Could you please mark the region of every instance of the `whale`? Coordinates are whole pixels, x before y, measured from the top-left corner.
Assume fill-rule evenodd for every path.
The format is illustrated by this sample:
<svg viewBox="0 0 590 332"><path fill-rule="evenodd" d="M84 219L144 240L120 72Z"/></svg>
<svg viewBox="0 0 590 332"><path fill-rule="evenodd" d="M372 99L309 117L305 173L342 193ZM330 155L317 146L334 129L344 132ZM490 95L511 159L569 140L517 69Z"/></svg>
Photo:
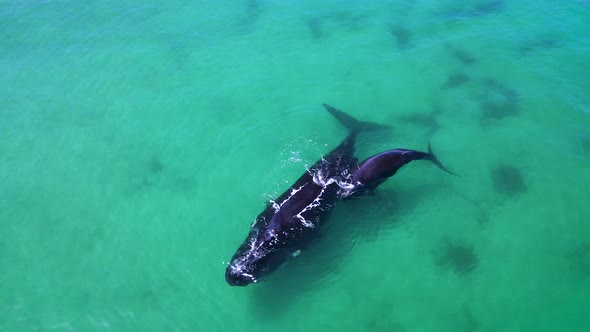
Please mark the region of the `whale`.
<svg viewBox="0 0 590 332"><path fill-rule="evenodd" d="M351 190L348 194L344 194L343 198L359 196L368 192L373 193L378 186L386 180L396 174L399 169L410 162L416 160L426 160L430 161L449 174L457 176L456 174L446 168L437 158L432 151L430 142L428 145L428 152L424 152L401 148L384 151L369 157L359 164L353 173Z"/></svg>
<svg viewBox="0 0 590 332"><path fill-rule="evenodd" d="M443 170L453 174L439 162L429 146L428 153L406 149L397 149L385 151L368 158L360 163L355 155L355 141L358 134L364 131L384 130L392 127L372 122L361 121L348 114L329 105L323 104L324 108L337 120L348 129L348 133L341 143L306 170L292 185L274 200L270 200L264 209L254 220L245 239L232 257L225 271L225 280L231 286L245 286L259 282L294 257L298 256L307 245L316 238L319 230L336 204L349 198L362 196L373 191L382 183L397 172L401 167L414 160L429 160Z"/></svg>

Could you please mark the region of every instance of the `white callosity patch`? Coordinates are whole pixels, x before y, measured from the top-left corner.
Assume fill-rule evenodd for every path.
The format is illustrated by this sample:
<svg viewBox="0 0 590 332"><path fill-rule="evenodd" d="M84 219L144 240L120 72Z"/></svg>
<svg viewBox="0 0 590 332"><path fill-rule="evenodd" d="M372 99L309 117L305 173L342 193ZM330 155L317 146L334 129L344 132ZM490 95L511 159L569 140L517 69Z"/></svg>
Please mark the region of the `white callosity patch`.
<svg viewBox="0 0 590 332"><path fill-rule="evenodd" d="M322 196L324 193L326 188L330 185L338 181L334 178L330 178L326 181L323 177L320 171L314 174L314 182L317 184L322 186L322 189L317 197L299 213L295 216L300 219L302 223L305 227L313 228L316 226L313 222L306 219L302 216L302 214L315 208L321 205ZM318 182L316 182L316 177L317 179Z"/></svg>
<svg viewBox="0 0 590 332"><path fill-rule="evenodd" d="M272 203L272 205L275 211L275 213L279 211L282 206L298 192L304 187L308 184L307 183L296 189L292 189L291 193L284 201L279 204L275 201L274 200L270 200L270 203Z"/></svg>
<svg viewBox="0 0 590 332"><path fill-rule="evenodd" d="M281 206L282 205L280 205L275 201L271 199L271 200L268 201L272 204L272 206L275 211L275 213L279 211Z"/></svg>
<svg viewBox="0 0 590 332"><path fill-rule="evenodd" d="M245 276L249 278L255 283L258 281L256 279L252 274L248 273L246 261L247 256L243 255L238 258L232 262L230 266L232 274Z"/></svg>
<svg viewBox="0 0 590 332"><path fill-rule="evenodd" d="M337 182L338 186L342 189L338 191L338 197L341 198L345 198L353 194L356 187L352 182L352 175L349 171L348 169L343 169L341 179L338 179Z"/></svg>
<svg viewBox="0 0 590 332"><path fill-rule="evenodd" d="M315 199L299 213L295 216L301 221L304 226L312 228L316 225L311 221L304 218L302 214L321 205L322 196L329 185L336 183L341 188L338 192L338 196L341 198L345 198L353 194L356 187L351 181L352 177L348 169L343 169L339 177L328 177L325 173L324 169L321 168L314 171L308 169L309 174L312 176L313 183L323 188L316 199ZM322 162L326 160L322 158Z"/></svg>
<svg viewBox="0 0 590 332"><path fill-rule="evenodd" d="M323 169L318 169L317 171L313 172L309 171L312 176L313 181L316 185L325 187L327 184L326 182L332 179L325 179L327 178L325 174Z"/></svg>
<svg viewBox="0 0 590 332"><path fill-rule="evenodd" d="M325 188L327 186L335 182L341 189L338 193L339 198L345 198L353 194L356 187L351 181L352 177L348 169L344 169L339 177L333 177L327 178L324 174L323 170L319 169L314 173L309 173L312 175L314 183Z"/></svg>
<svg viewBox="0 0 590 332"><path fill-rule="evenodd" d="M353 194L356 187L355 185L349 182L339 180L337 183L341 190L338 191L338 195L340 198L344 198L348 197Z"/></svg>
<svg viewBox="0 0 590 332"><path fill-rule="evenodd" d="M230 268L233 274L245 276L251 279L255 284L258 280L250 273L250 263L256 261L264 256L266 252L260 249L263 243L257 243L255 236L250 239L249 246L249 250L245 252L235 259L230 263Z"/></svg>

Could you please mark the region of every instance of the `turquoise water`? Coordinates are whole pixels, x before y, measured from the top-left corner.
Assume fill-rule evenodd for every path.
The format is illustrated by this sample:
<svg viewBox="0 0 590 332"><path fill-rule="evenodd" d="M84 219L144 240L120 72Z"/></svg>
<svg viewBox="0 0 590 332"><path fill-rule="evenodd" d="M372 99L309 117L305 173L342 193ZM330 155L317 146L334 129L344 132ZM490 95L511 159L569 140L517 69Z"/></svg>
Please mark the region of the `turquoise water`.
<svg viewBox="0 0 590 332"><path fill-rule="evenodd" d="M212 2L78 1L1 1L0 11L0 331L322 331L588 331L590 327L590 184L590 4L586 1L375 1L371 2L250 0L231 3ZM358 145L359 158L394 147L425 149L429 140L442 162L461 177L452 177L426 162L413 162L380 188L378 195L338 204L315 244L264 282L244 288L229 287L224 281L224 268L267 200L283 192L304 170L345 138L346 131L320 107L326 102L361 119L392 125L392 131L362 135Z"/></svg>

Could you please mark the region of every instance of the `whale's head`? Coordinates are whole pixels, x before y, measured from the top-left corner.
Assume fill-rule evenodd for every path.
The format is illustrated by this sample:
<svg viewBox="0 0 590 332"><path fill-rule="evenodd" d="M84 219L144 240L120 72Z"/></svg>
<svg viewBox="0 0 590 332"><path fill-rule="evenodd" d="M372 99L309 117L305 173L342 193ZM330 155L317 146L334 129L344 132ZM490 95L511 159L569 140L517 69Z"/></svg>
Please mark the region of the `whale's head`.
<svg viewBox="0 0 590 332"><path fill-rule="evenodd" d="M272 272L284 264L293 255L288 250L277 245L277 239L267 235L259 237L257 231L251 233L244 243L238 249L232 258L226 270L225 277L228 284L232 286L246 286L250 284L259 282L261 278Z"/></svg>
<svg viewBox="0 0 590 332"><path fill-rule="evenodd" d="M246 286L252 283L257 283L265 276L278 268L286 262L291 255L286 250L276 249L278 250L266 251L246 251L234 257L226 269L225 277L228 284L232 286Z"/></svg>

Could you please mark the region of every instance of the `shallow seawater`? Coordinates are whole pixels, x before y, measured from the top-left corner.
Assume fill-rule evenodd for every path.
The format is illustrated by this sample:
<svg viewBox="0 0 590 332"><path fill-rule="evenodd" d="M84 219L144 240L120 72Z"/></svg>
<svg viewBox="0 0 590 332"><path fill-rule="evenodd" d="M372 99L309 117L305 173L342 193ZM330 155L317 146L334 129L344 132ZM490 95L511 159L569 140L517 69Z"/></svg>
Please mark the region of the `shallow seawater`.
<svg viewBox="0 0 590 332"><path fill-rule="evenodd" d="M375 1L371 2L242 0L237 2L54 1L0 1L0 331L320 331L588 331L590 299L590 74L590 5L588 1ZM342 141L347 132L321 107L325 102L361 119L391 125L393 130L360 135L357 151L360 158L395 147L425 150L429 141L443 164L461 176L452 177L426 162L414 162L383 184L375 196L338 203L315 243L262 283L241 288L226 285L224 268L266 202L286 190L311 164Z"/></svg>

